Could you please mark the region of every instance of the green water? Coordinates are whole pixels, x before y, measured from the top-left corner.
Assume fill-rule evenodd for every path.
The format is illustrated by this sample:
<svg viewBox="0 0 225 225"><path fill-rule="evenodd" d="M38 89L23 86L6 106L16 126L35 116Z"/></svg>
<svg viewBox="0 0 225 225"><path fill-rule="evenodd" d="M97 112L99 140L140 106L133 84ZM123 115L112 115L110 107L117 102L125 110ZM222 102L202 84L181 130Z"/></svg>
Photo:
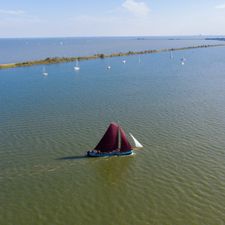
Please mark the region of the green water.
<svg viewBox="0 0 225 225"><path fill-rule="evenodd" d="M73 71L73 63L45 66L49 77L42 77L42 67L19 68L0 71L0 224L7 225L51 225L107 225L225 225L225 77L225 47L174 52L174 59L170 59L169 54L165 53L141 56L141 64L138 63L138 56L126 57L127 63L122 65L122 58L113 58L109 60L94 60L80 63L81 69L78 73ZM111 121L118 121L126 132L130 132L144 145L144 149L129 157L119 157L92 159L81 157L96 145ZM180 62L181 57L188 58L183 67ZM112 66L112 70L105 70L108 63Z"/></svg>

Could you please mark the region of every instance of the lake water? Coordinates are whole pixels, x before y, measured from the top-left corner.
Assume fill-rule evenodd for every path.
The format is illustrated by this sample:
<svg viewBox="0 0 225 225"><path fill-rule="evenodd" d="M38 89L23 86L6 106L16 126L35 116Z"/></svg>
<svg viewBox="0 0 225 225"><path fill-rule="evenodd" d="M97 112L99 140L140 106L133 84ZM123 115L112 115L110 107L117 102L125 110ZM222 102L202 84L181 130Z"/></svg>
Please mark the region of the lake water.
<svg viewBox="0 0 225 225"><path fill-rule="evenodd" d="M174 52L174 58L170 59L169 53L142 55L140 64L137 55L123 58L100 59L80 62L81 71L77 72L73 70L74 63L66 63L45 66L49 77L42 77L42 66L38 66L0 70L0 219L0 224L9 225L39 224L70 225L148 225L225 225L225 75L225 48L221 47ZM126 132L130 132L144 145L144 149L129 157L100 158L96 159L82 157L87 150L93 149L111 121L118 121ZM183 67L180 60L183 56L187 59ZM121 59L126 59L127 63L123 64ZM110 64L111 70L105 68Z"/></svg>
<svg viewBox="0 0 225 225"><path fill-rule="evenodd" d="M91 55L99 53L112 53L134 51L138 51L167 48L175 48L192 46L214 44L221 44L221 41L205 40L206 36L185 36L183 37L147 37L143 38L133 37L122 37L82 38L36 38L4 39L0 39L0 64L6 63L10 63L21 62L31 60L44 59L48 57L65 57L84 56Z"/></svg>

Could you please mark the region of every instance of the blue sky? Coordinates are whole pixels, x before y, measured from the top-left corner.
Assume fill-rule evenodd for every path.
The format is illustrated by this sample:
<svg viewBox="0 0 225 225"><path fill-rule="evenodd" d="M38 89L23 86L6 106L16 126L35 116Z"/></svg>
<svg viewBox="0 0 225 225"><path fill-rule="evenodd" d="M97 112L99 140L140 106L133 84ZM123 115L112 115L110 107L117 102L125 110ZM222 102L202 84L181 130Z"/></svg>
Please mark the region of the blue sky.
<svg viewBox="0 0 225 225"><path fill-rule="evenodd" d="M80 36L112 36L167 35L197 35L201 34L210 35L225 35L225 0L172 0L168 1L162 0L96 0L41 0L37 1L31 0L8 0L6 1L0 0L0 37L35 37Z"/></svg>

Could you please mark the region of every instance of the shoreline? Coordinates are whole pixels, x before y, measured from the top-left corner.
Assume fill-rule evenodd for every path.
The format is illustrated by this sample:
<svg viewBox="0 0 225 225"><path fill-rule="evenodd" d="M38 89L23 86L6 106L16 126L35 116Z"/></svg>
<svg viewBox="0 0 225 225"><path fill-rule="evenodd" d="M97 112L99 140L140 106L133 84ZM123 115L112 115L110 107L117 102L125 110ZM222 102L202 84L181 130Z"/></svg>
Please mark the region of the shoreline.
<svg viewBox="0 0 225 225"><path fill-rule="evenodd" d="M88 56L72 57L49 57L45 59L28 61L15 63L1 64L0 65L0 69L6 69L20 67L24 67L38 65L56 64L60 63L71 62L78 60L79 61L87 60L100 59L115 57L120 57L125 56L136 55L151 54L165 52L175 51L188 50L201 48L220 47L225 47L225 44L216 44L212 45L202 45L186 47L164 49L154 50L134 51L105 54L102 53Z"/></svg>

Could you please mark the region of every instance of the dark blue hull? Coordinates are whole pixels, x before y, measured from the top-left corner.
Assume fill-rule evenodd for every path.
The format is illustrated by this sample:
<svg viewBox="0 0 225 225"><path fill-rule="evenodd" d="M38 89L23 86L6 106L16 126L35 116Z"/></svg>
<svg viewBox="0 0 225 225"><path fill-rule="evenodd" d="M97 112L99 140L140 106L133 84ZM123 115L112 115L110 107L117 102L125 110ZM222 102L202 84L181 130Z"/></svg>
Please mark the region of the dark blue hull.
<svg viewBox="0 0 225 225"><path fill-rule="evenodd" d="M117 151L105 153L104 152L88 151L87 154L88 157L103 157L118 156L122 156L131 155L133 153L132 150L130 150L126 152L115 152Z"/></svg>

